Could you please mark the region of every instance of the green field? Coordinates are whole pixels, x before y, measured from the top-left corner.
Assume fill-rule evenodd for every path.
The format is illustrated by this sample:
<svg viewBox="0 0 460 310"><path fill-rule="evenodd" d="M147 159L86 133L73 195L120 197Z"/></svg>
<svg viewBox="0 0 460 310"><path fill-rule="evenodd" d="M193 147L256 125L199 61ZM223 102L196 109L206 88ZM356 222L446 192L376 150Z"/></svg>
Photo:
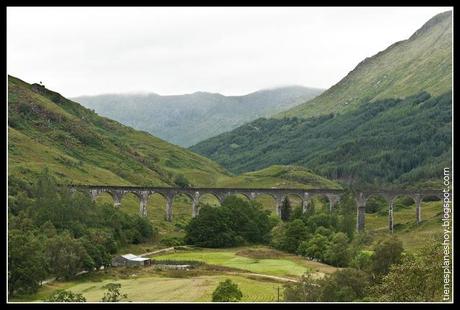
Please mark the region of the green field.
<svg viewBox="0 0 460 310"><path fill-rule="evenodd" d="M282 289L283 279L276 279L264 278L257 275L293 277L298 276L306 272L315 272L317 275L334 272L336 268L320 263L308 261L300 257L281 252L262 246L255 246L251 247L241 247L230 249L195 249L188 251L180 251L167 255L153 256L157 259L200 260L207 263L210 268L200 267L187 271L158 271L153 266L141 268L113 268L93 274L84 275L73 281L56 281L46 284L40 288L37 294L17 298L12 301L41 301L49 296L58 289L64 289L83 294L88 301L100 301L105 291L104 286L109 283L120 283L122 287L121 291L129 296L127 301L211 301L212 293L219 282L229 278L237 283L243 294L243 301L276 301L278 286L282 298Z"/></svg>
<svg viewBox="0 0 460 310"><path fill-rule="evenodd" d="M214 276L201 276L189 278L176 278L156 276L138 277L134 277L131 279L107 279L95 282L87 281L81 282L53 283L42 288L38 294L30 298L28 301L41 301L46 298L57 289L65 288L74 292L83 294L88 301L100 301L103 295L105 290L104 286L109 283L120 283L122 286L121 292L128 294L128 298L122 301L151 302L178 302L182 301L199 302L210 302L212 297L212 293L217 286L219 282L229 279L237 283L243 294L242 301L276 301L277 295L277 287L283 288L279 283L267 281L259 281L237 276L232 276L216 275Z"/></svg>
<svg viewBox="0 0 460 310"><path fill-rule="evenodd" d="M308 272L331 273L337 269L328 265L310 261L298 256L289 254L266 247L262 246L253 246L251 247L241 247L225 249L198 249L191 251L178 251L174 253L155 256L151 258L158 259L195 260L204 262L208 264L217 265L244 270L255 273L278 276L291 277L296 277Z"/></svg>

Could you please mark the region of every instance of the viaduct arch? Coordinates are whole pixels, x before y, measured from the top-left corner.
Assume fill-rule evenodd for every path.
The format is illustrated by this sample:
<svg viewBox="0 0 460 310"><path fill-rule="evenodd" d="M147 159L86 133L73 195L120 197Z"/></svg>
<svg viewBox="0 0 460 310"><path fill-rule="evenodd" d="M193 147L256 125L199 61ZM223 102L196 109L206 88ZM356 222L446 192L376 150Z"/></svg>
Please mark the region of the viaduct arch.
<svg viewBox="0 0 460 310"><path fill-rule="evenodd" d="M379 196L385 199L388 205L388 227L390 232L393 232L394 220L394 203L396 199L401 196L407 196L413 199L415 203L416 209L416 223L418 224L422 221L421 212L421 204L424 197L434 196L442 200L443 199L443 195L441 191L431 190L412 190L414 191L406 190L391 191L387 190L382 190L378 191L374 191L360 192L356 195L355 199L357 207L357 214L356 229L360 231L364 230L365 222L365 212L366 204L369 199L374 196Z"/></svg>
<svg viewBox="0 0 460 310"><path fill-rule="evenodd" d="M166 200L165 212L167 221L172 221L173 215L173 200L176 195L181 194L185 195L191 198L192 202L192 218L198 215L198 204L201 196L208 194L215 196L221 204L225 198L230 195L240 194L246 196L250 201L261 195L268 195L274 198L276 205L276 214L281 217L281 206L284 199L288 195L296 195L301 199L302 207L302 211L307 212L311 195L324 195L329 201L330 212L339 201L344 192L343 190L329 189L308 189L286 188L190 188L166 187L112 186L86 185L70 185L69 188L73 191L83 191L89 193L94 201L97 196L103 193L107 193L111 195L113 199L115 207L120 207L122 197L126 194L131 193L137 196L140 202L139 211L140 215L147 216L147 204L150 195L157 194L162 195ZM393 191L381 190L379 191L364 191L356 193L355 198L357 209L357 214L356 229L360 231L364 230L365 224L365 214L366 204L369 198L373 196L380 196L384 198L388 204L388 218L389 230L393 233L393 207L395 199L399 196L403 195L411 197L415 201L416 209L415 215L417 224L421 222L421 203L424 197L433 196L443 199L442 192L434 190L415 190L411 191L403 190Z"/></svg>

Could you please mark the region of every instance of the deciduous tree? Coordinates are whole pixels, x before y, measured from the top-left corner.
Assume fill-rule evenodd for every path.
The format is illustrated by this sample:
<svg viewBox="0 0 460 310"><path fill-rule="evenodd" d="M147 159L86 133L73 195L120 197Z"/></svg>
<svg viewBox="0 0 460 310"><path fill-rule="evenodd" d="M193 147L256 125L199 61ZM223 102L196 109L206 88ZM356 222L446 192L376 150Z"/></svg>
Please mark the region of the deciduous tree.
<svg viewBox="0 0 460 310"><path fill-rule="evenodd" d="M215 290L212 295L212 301L215 302L235 302L240 301L243 296L243 295L241 291L238 287L238 285L231 280L230 279L226 279L225 281L219 283L219 284Z"/></svg>

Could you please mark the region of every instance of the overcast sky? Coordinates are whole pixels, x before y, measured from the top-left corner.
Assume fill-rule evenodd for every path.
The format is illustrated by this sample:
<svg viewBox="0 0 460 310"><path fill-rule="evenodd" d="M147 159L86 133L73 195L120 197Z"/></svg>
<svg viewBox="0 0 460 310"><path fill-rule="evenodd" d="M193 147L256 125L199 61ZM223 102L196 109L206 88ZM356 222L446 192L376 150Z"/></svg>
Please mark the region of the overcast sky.
<svg viewBox="0 0 460 310"><path fill-rule="evenodd" d="M227 95L239 95L265 88L294 84L326 89L336 83L366 57L372 56L397 41L406 39L434 15L450 9L446 7L394 8L204 8L157 8L153 7L111 8L61 8L33 7L29 8L9 7L7 11L7 73L31 83L42 81L46 87L69 97L107 93L141 92L154 92L162 95L191 93L197 91L218 92Z"/></svg>

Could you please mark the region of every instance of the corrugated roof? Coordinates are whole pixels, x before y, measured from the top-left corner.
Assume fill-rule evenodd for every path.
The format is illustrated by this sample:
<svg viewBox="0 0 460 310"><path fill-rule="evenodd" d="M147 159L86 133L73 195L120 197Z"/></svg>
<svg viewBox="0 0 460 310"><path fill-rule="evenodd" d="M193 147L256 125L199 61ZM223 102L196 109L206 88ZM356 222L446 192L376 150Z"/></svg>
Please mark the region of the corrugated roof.
<svg viewBox="0 0 460 310"><path fill-rule="evenodd" d="M130 253L129 254L121 255L123 258L133 261L144 261L149 260L149 258L145 258L134 255Z"/></svg>

